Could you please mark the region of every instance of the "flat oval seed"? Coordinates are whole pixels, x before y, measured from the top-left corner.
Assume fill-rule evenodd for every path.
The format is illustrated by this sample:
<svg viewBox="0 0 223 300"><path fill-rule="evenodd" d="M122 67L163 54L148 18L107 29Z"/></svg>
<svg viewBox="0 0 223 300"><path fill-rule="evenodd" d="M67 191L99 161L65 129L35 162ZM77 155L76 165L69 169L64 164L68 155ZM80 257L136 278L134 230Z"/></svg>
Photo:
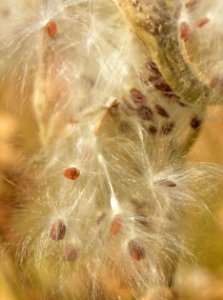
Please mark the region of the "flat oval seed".
<svg viewBox="0 0 223 300"><path fill-rule="evenodd" d="M197 117L196 116L192 118L190 124L193 129L198 129L201 125L202 121Z"/></svg>
<svg viewBox="0 0 223 300"><path fill-rule="evenodd" d="M129 253L130 255L133 259L138 261L144 258L145 256L145 251L143 247L139 245L136 241L132 240L128 243Z"/></svg>
<svg viewBox="0 0 223 300"><path fill-rule="evenodd" d="M195 24L196 27L202 27L208 23L210 21L209 18L205 17L203 18L202 18L196 21Z"/></svg>
<svg viewBox="0 0 223 300"><path fill-rule="evenodd" d="M173 122L169 122L171 123L166 123L166 124L162 126L160 130L162 135L167 135L172 132L172 129L173 131L175 125L174 124Z"/></svg>
<svg viewBox="0 0 223 300"><path fill-rule="evenodd" d="M113 235L117 235L119 232L121 228L121 219L119 215L116 215L114 219L113 220L112 225L111 223L111 228L110 228L112 236Z"/></svg>
<svg viewBox="0 0 223 300"><path fill-rule="evenodd" d="M169 114L163 107L158 104L156 105L155 106L156 110L159 115L165 118L169 118Z"/></svg>
<svg viewBox="0 0 223 300"><path fill-rule="evenodd" d="M45 28L49 37L54 38L55 38L55 37L57 33L57 25L55 21L51 20L47 22L45 26Z"/></svg>
<svg viewBox="0 0 223 300"><path fill-rule="evenodd" d="M73 245L68 245L64 248L63 253L63 257L65 261L70 261L68 262L74 261L77 257L78 254L77 251Z"/></svg>
<svg viewBox="0 0 223 300"><path fill-rule="evenodd" d="M80 171L76 168L75 167L72 167L65 169L63 174L65 175L63 176L69 179L73 180L77 179L80 175Z"/></svg>
<svg viewBox="0 0 223 300"><path fill-rule="evenodd" d="M173 181L166 179L162 179L155 182L155 183L162 186L171 187L176 187L176 183L173 182Z"/></svg>
<svg viewBox="0 0 223 300"><path fill-rule="evenodd" d="M66 231L66 226L62 220L58 220L58 221L54 223L51 227L50 232L50 236L53 240L58 241L63 239L65 235Z"/></svg>
<svg viewBox="0 0 223 300"><path fill-rule="evenodd" d="M190 28L189 26L186 22L182 22L180 25L180 39L181 39L186 42L189 38L190 32Z"/></svg>

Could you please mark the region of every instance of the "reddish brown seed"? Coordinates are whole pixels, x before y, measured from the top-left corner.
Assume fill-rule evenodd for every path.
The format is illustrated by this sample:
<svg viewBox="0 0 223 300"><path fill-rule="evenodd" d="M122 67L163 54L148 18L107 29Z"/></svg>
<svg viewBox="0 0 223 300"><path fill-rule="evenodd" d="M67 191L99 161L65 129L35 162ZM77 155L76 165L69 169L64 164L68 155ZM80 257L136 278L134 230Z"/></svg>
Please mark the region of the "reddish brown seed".
<svg viewBox="0 0 223 300"><path fill-rule="evenodd" d="M66 231L66 226L62 220L58 220L58 221L54 223L51 227L50 232L50 236L53 240L58 241L63 239L65 235Z"/></svg>
<svg viewBox="0 0 223 300"><path fill-rule="evenodd" d="M152 76L156 76L156 78L161 77L161 74L156 64L152 61L148 61L146 65L147 69L154 75Z"/></svg>
<svg viewBox="0 0 223 300"><path fill-rule="evenodd" d="M169 118L169 115L167 111L161 106L157 104L158 105L155 105L156 110L159 115L166 118Z"/></svg>
<svg viewBox="0 0 223 300"><path fill-rule="evenodd" d="M173 182L173 181L165 179L162 179L155 182L155 183L162 186L169 187L176 187L176 183Z"/></svg>
<svg viewBox="0 0 223 300"><path fill-rule="evenodd" d="M130 255L133 259L138 261L144 258L145 256L145 249L136 242L137 241L132 240L128 243L129 253Z"/></svg>
<svg viewBox="0 0 223 300"><path fill-rule="evenodd" d="M78 254L77 251L73 245L68 245L64 248L63 253L63 257L65 261L70 261L68 262L74 261L77 257Z"/></svg>
<svg viewBox="0 0 223 300"><path fill-rule="evenodd" d="M49 21L45 24L45 28L47 33L49 37L54 38L55 38L55 37L57 33L57 23L55 21L51 20Z"/></svg>
<svg viewBox="0 0 223 300"><path fill-rule="evenodd" d="M63 173L66 178L73 180L77 179L80 175L80 172L77 168L73 167L68 167L70 168L65 169Z"/></svg>
<svg viewBox="0 0 223 300"><path fill-rule="evenodd" d="M217 87L222 88L223 86L223 78L221 77L214 77L210 80L209 85L212 89L213 88Z"/></svg>
<svg viewBox="0 0 223 300"><path fill-rule="evenodd" d="M193 129L198 129L201 125L202 121L195 116L195 117L192 118L190 124Z"/></svg>
<svg viewBox="0 0 223 300"><path fill-rule="evenodd" d="M187 104L181 101L178 101L178 104L182 107L187 107Z"/></svg>
<svg viewBox="0 0 223 300"><path fill-rule="evenodd" d="M154 136L157 132L157 128L155 126L151 125L148 129L149 133L153 134Z"/></svg>
<svg viewBox="0 0 223 300"><path fill-rule="evenodd" d="M172 92L171 88L169 86L161 76L159 77L158 78L155 74L154 76L150 76L148 79L153 85L154 87L162 92L168 92L168 93Z"/></svg>
<svg viewBox="0 0 223 300"><path fill-rule="evenodd" d="M121 219L120 215L116 215L113 220L111 225L110 230L112 235L117 235L119 232L121 228Z"/></svg>
<svg viewBox="0 0 223 300"><path fill-rule="evenodd" d="M202 18L196 21L194 25L197 27L202 27L207 24L210 20L209 18L205 17L203 18Z"/></svg>
<svg viewBox="0 0 223 300"><path fill-rule="evenodd" d="M74 125L72 124L77 124L78 123L77 119L76 119L72 117L68 119L68 123Z"/></svg>
<svg viewBox="0 0 223 300"><path fill-rule="evenodd" d="M137 112L139 117L143 119L143 120L147 120L148 121L153 119L153 111L147 106L144 105L140 107Z"/></svg>
<svg viewBox="0 0 223 300"><path fill-rule="evenodd" d="M146 97L142 92L137 89L134 88L130 90L130 94L132 99L134 103L138 105L139 103L139 105L147 103L146 102Z"/></svg>
<svg viewBox="0 0 223 300"><path fill-rule="evenodd" d="M167 135L172 131L174 127L174 123L172 122L168 123L167 123L161 127L161 134L163 135Z"/></svg>
<svg viewBox="0 0 223 300"><path fill-rule="evenodd" d="M187 9L191 9L195 7L194 6L197 4L197 0L185 0L185 6Z"/></svg>
<svg viewBox="0 0 223 300"><path fill-rule="evenodd" d="M180 39L184 40L182 41L187 41L189 39L190 29L189 25L185 22L182 22L180 25Z"/></svg>

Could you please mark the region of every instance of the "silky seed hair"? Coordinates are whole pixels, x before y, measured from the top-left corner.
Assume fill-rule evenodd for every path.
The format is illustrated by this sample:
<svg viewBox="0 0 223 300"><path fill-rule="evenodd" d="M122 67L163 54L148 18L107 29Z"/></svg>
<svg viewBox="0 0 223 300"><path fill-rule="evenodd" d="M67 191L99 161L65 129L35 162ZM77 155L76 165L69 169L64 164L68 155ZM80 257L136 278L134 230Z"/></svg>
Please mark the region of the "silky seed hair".
<svg viewBox="0 0 223 300"><path fill-rule="evenodd" d="M181 97L188 87L182 84L181 90L175 91L153 56L143 38L136 34L119 6L120 1L90 0L10 1L10 10L6 25L0 28L0 80L2 84L13 79L24 109L28 102L32 104L42 147L23 163L20 182L32 176L32 183L24 189L17 184L18 209L12 209L11 235L16 237L16 258L22 277L38 279L42 284L55 292L61 291L73 299L122 299L119 288L114 288L110 295L106 294L106 282L116 279L119 284L127 287L131 295L139 297L160 285L171 285L177 265L190 251L187 247L185 233L188 224L186 216L192 209L196 212L208 210L208 203L221 185L222 168L210 163L185 163L185 157L205 119L205 105L210 99L201 94L196 104L188 97ZM188 43L191 38L191 32L208 29L212 18L201 13L197 18L193 16L203 9L199 1L185 1L177 25L180 43ZM134 8L146 1L131 1ZM201 58L196 68L202 68ZM156 27L152 33L156 36Z"/></svg>

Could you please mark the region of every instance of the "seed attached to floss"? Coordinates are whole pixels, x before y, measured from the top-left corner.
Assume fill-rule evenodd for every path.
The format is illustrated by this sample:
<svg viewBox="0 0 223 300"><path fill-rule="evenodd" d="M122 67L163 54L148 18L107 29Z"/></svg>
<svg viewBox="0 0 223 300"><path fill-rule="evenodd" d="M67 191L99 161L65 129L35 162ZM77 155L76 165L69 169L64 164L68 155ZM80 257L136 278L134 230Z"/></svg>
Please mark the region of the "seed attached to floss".
<svg viewBox="0 0 223 300"><path fill-rule="evenodd" d="M191 9L194 8L197 3L197 0L185 0L185 6L187 9Z"/></svg>
<svg viewBox="0 0 223 300"><path fill-rule="evenodd" d="M155 183L162 186L169 187L176 187L176 183L170 180L166 179L162 179L155 182Z"/></svg>
<svg viewBox="0 0 223 300"><path fill-rule="evenodd" d="M51 20L49 21L45 24L45 28L47 33L49 37L54 38L55 38L55 37L57 33L57 23L55 21Z"/></svg>
<svg viewBox="0 0 223 300"><path fill-rule="evenodd" d="M63 173L64 177L65 177L71 180L75 180L76 179L80 176L80 172L77 168L73 167L68 167L70 168L65 169Z"/></svg>
<svg viewBox="0 0 223 300"><path fill-rule="evenodd" d="M157 132L157 128L155 126L151 125L148 130L150 134L151 133L153 135L155 135Z"/></svg>
<svg viewBox="0 0 223 300"><path fill-rule="evenodd" d="M180 25L180 39L181 39L186 42L189 38L190 30L189 26L186 22L182 22Z"/></svg>
<svg viewBox="0 0 223 300"><path fill-rule="evenodd" d="M175 125L174 124L173 122L169 122L171 123L167 123L161 127L160 132L161 130L161 135L167 135L172 132L172 129L173 131Z"/></svg>
<svg viewBox="0 0 223 300"><path fill-rule="evenodd" d="M144 258L145 256L145 249L136 242L137 241L132 240L128 243L129 253L130 255L133 259L138 261Z"/></svg>
<svg viewBox="0 0 223 300"><path fill-rule="evenodd" d="M66 231L66 226L62 220L58 220L58 221L54 223L51 227L50 233L50 237L55 241L58 241L63 239L65 235Z"/></svg>
<svg viewBox="0 0 223 300"><path fill-rule="evenodd" d="M197 27L199 27L199 28L204 26L205 25L210 21L209 18L205 17L203 18L202 18L196 21L194 25Z"/></svg>
<svg viewBox="0 0 223 300"><path fill-rule="evenodd" d="M117 235L119 232L121 228L121 219L120 215L116 215L112 222L110 229L111 230L111 234L113 235Z"/></svg>
<svg viewBox="0 0 223 300"><path fill-rule="evenodd" d="M130 94L132 99L135 104L140 105L145 105L146 103L146 99L147 99L145 95L139 90L135 88L134 88L130 90Z"/></svg>
<svg viewBox="0 0 223 300"><path fill-rule="evenodd" d="M77 257L78 254L77 251L73 245L68 245L64 248L63 252L63 256L64 260L70 262L74 261Z"/></svg>
<svg viewBox="0 0 223 300"><path fill-rule="evenodd" d="M163 107L158 104L156 105L155 106L156 110L159 115L165 118L169 118L169 114L168 113Z"/></svg>
<svg viewBox="0 0 223 300"><path fill-rule="evenodd" d="M195 117L192 118L190 124L193 129L198 129L201 125L202 121L195 116Z"/></svg>
<svg viewBox="0 0 223 300"><path fill-rule="evenodd" d="M137 112L139 117L140 117L144 120L151 121L149 120L153 120L153 111L147 106L144 105L140 107Z"/></svg>

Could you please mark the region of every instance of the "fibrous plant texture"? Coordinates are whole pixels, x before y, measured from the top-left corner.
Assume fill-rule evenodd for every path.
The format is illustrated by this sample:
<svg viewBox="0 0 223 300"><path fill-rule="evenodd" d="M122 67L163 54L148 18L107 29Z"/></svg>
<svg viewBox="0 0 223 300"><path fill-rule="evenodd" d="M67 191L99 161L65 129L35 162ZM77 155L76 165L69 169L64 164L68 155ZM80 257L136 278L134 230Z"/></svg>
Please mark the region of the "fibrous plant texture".
<svg viewBox="0 0 223 300"><path fill-rule="evenodd" d="M7 106L15 106L19 115L30 106L38 128L34 134L35 147L21 158L15 169L11 167L4 179L12 185L14 202L9 207L8 231L4 238L7 242L6 249L12 252L23 279L40 283L46 293L53 293L66 299L139 299L159 286L171 286L178 263L189 251L184 240L188 214L193 210L199 214L202 208L206 209L222 179L222 168L210 163L186 163L186 156L197 137L205 119L206 106L222 102L221 47L215 37L222 38L222 23L219 17L223 11L221 0L113 0L8 0L0 4L2 14L0 30L0 79L2 86L9 84L14 88L17 100L7 97Z"/></svg>

